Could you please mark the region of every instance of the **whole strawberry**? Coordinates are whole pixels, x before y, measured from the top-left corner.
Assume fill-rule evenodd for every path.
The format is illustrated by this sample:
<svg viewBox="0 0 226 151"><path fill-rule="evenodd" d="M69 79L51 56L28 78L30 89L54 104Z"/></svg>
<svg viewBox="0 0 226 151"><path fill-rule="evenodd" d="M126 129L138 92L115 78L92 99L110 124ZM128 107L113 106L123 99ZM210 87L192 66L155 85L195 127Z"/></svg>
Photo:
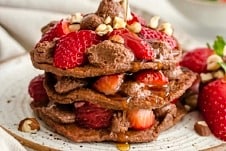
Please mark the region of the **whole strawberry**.
<svg viewBox="0 0 226 151"><path fill-rule="evenodd" d="M225 141L226 141L226 80L225 78L221 78L209 83L203 87L200 93L199 92L198 102L198 106L204 118L212 132L215 136Z"/></svg>
<svg viewBox="0 0 226 151"><path fill-rule="evenodd" d="M45 75L39 75L35 77L30 81L28 88L28 91L29 95L33 98L33 102L34 100L35 104L39 105L38 104L42 105L40 104L47 104L49 101L47 94L43 86L43 82L45 77L43 76Z"/></svg>
<svg viewBox="0 0 226 151"><path fill-rule="evenodd" d="M198 73L202 73L207 71L207 58L215 52L212 49L208 48L197 48L195 49L190 51L186 53L182 59L182 61L180 63L181 66L186 67L193 71Z"/></svg>
<svg viewBox="0 0 226 151"><path fill-rule="evenodd" d="M85 61L86 60L85 55L85 50L89 47L100 42L100 38L94 31L88 30L81 30L77 32L72 32L60 38L56 45L56 48L54 54L54 66L55 66L62 69L67 69L82 65Z"/></svg>

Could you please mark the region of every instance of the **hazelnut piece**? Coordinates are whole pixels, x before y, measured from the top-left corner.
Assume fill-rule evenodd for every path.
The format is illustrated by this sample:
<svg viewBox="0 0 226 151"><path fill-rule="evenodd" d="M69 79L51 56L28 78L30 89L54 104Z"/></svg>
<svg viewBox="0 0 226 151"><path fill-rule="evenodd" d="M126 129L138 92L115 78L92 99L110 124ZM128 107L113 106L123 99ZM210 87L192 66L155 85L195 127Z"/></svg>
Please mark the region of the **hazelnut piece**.
<svg viewBox="0 0 226 151"><path fill-rule="evenodd" d="M40 125L36 119L34 118L27 118L23 119L22 121L20 121L18 129L20 131L30 133L34 133L38 131L39 129L40 131Z"/></svg>
<svg viewBox="0 0 226 151"><path fill-rule="evenodd" d="M201 136L208 136L212 133L211 132L206 122L204 121L197 121L194 126L195 131Z"/></svg>

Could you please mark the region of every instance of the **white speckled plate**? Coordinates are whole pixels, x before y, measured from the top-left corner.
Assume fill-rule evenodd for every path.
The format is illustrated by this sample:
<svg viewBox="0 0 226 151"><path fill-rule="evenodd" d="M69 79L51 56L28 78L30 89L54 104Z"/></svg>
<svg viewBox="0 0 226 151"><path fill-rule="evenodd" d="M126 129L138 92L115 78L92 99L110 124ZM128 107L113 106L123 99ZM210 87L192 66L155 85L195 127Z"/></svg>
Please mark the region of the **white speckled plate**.
<svg viewBox="0 0 226 151"><path fill-rule="evenodd" d="M0 99L1 103L0 108L0 125L6 128L15 134L33 142L61 150L77 150L94 151L107 150L116 151L117 149L115 143L74 143L52 132L40 121L41 125L41 130L35 134L29 134L21 132L17 130L19 122L26 117L33 117L34 115L31 110L29 104L31 100L28 94L27 89L28 84L31 79L42 72L35 69L31 64L29 55L25 55L12 60L7 62L0 65L0 81L1 85L0 94ZM203 149L222 144L223 142L219 140L212 136L208 137L201 137L196 134L193 129L194 122L201 118L197 112L193 112L188 115L179 123L172 128L167 131L163 132L156 141L150 143L136 144L130 144L130 150L133 151L141 150L144 151L158 151L162 150L167 151L184 150L191 151Z"/></svg>

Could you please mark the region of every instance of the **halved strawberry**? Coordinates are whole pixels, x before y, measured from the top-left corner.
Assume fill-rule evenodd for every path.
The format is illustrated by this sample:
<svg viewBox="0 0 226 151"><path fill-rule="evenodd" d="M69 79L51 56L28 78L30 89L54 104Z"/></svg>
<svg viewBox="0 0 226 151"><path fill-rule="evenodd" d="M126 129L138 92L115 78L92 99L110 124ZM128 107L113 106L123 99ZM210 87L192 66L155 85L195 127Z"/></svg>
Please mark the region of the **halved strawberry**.
<svg viewBox="0 0 226 151"><path fill-rule="evenodd" d="M169 81L167 77L160 71L149 70L145 70L140 72L135 76L136 81L144 83L150 85L157 86L161 86L166 85Z"/></svg>
<svg viewBox="0 0 226 151"><path fill-rule="evenodd" d="M118 91L120 87L123 82L124 74L117 74L113 75L109 75L100 77L94 84L94 88L100 92L104 93L106 95L110 95L114 94Z"/></svg>
<svg viewBox="0 0 226 151"><path fill-rule="evenodd" d="M108 127L111 123L112 116L113 114L112 110L106 109L98 106L94 104L92 104L88 102L82 102L85 103L78 107L78 105L75 105L76 123L81 126L87 128L100 129ZM77 103L78 102L74 103L77 104Z"/></svg>
<svg viewBox="0 0 226 151"><path fill-rule="evenodd" d="M48 31L44 33L40 41L40 42L47 41L51 41L55 38L58 38L69 33L70 32L69 27L68 29L69 23L66 21L63 20L59 21L59 22L54 25L56 26L51 27Z"/></svg>
<svg viewBox="0 0 226 151"><path fill-rule="evenodd" d="M148 41L161 41L166 43L167 44L173 49L178 47L178 44L175 38L166 34L163 32L156 30L146 27L142 27L142 29L139 35L140 35L140 37Z"/></svg>
<svg viewBox="0 0 226 151"><path fill-rule="evenodd" d="M113 31L107 36L110 37L116 35L117 35L121 36L124 40L124 45L128 48L130 48L133 52L136 58L140 60L144 60L148 61L153 59L154 57L154 51L150 44L139 37L135 34L126 29L117 29Z"/></svg>
<svg viewBox="0 0 226 151"><path fill-rule="evenodd" d="M88 48L94 44L96 44L100 42L101 40L99 36L93 31L89 30L81 30L77 32L72 32L62 37L58 40L54 54L54 66L55 66L62 69L67 69L82 65L86 60L85 51Z"/></svg>
<svg viewBox="0 0 226 151"><path fill-rule="evenodd" d="M142 130L150 128L154 123L155 121L155 116L152 110L144 109L134 109L129 111L128 110L127 116L130 123L131 128L138 130Z"/></svg>

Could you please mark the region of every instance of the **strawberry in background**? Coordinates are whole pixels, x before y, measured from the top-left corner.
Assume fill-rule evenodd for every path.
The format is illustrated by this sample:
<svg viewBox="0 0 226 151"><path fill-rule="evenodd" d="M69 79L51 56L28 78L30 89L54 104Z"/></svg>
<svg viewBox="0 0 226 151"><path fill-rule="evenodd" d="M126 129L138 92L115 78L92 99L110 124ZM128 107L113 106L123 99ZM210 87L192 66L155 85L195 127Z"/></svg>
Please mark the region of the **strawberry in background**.
<svg viewBox="0 0 226 151"><path fill-rule="evenodd" d="M198 48L186 53L179 65L186 67L195 72L199 73L200 79L200 85L198 93L198 98L197 102L199 111L200 111L213 134L220 139L226 141L226 78L225 74L226 70L226 42L223 37L217 36L216 40L215 40L212 49L208 44L208 48Z"/></svg>

